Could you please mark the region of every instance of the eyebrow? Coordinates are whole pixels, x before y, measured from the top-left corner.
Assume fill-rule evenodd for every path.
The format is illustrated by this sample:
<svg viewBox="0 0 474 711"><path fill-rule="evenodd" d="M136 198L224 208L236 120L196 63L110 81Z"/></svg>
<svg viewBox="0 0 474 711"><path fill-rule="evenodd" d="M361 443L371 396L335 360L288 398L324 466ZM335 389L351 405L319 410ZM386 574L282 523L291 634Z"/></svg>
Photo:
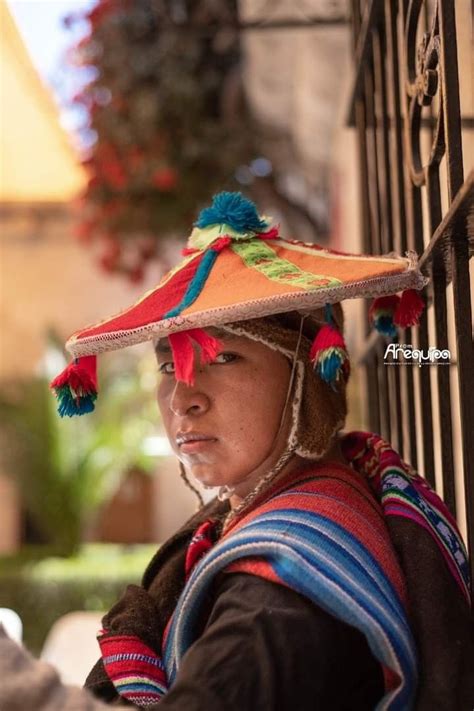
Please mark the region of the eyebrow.
<svg viewBox="0 0 474 711"><path fill-rule="evenodd" d="M158 339L154 345L155 353L158 354L169 354L171 351L171 347L170 349L169 343L166 337Z"/></svg>
<svg viewBox="0 0 474 711"><path fill-rule="evenodd" d="M207 329L211 334L213 336L218 339L232 340L238 338L238 335L217 327L213 327L208 329ZM171 351L170 345L167 337L160 337L156 342L154 346L156 354L169 355Z"/></svg>

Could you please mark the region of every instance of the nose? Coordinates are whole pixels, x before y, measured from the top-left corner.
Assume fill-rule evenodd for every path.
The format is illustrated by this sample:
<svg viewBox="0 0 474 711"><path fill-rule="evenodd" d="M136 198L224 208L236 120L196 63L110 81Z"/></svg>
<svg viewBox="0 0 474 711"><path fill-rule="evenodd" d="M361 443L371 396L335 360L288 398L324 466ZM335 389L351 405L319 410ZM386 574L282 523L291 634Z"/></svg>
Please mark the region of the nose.
<svg viewBox="0 0 474 711"><path fill-rule="evenodd" d="M205 413L209 409L210 403L209 397L200 389L195 386L190 386L177 380L170 399L169 407L173 414L183 417L187 415L191 415L198 416Z"/></svg>

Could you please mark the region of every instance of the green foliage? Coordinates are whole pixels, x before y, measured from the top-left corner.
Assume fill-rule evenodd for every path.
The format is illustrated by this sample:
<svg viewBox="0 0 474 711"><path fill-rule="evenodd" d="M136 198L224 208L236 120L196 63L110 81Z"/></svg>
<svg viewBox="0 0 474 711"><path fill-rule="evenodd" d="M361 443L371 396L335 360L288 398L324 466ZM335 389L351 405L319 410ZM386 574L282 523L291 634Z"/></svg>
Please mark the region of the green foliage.
<svg viewBox="0 0 474 711"><path fill-rule="evenodd" d="M24 639L27 646L36 654L40 652L46 636L52 625L58 618L69 612L81 610L106 612L115 602L128 584L139 583L146 566L156 550L156 545L141 545L129 547L107 544L95 544L81 547L77 554L68 558L44 557L45 551L38 547L24 549L19 555L0 558L0 606L14 609L21 617L24 627Z"/></svg>
<svg viewBox="0 0 474 711"><path fill-rule="evenodd" d="M56 403L45 379L39 378L11 383L0 391L0 469L15 479L25 507L45 540L65 552L70 552L79 544L85 526L91 523L98 507L113 494L123 477L131 467L139 467L146 471L153 467L154 461L142 453L142 440L155 430L158 414L151 392L145 391L140 384L141 371L134 360L129 368L126 361L119 359L114 368L103 369L99 405L94 413L81 417L61 420L56 412Z"/></svg>

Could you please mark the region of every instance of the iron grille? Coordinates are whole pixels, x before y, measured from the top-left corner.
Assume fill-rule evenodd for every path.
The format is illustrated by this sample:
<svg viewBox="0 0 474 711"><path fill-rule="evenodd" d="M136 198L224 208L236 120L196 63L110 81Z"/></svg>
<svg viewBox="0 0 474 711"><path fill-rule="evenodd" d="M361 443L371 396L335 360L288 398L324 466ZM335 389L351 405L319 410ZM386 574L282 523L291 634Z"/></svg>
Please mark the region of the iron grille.
<svg viewBox="0 0 474 711"><path fill-rule="evenodd" d="M370 253L418 251L423 272L432 278L424 293L427 306L418 329L408 329L399 336L399 343L413 344L425 352L431 346L456 352L450 366L389 368L384 361L385 344L382 337L368 334L359 359L364 370L368 389L368 422L372 428L397 445L399 450L439 491L465 531L471 555L471 579L474 579L473 557L474 541L474 367L469 260L474 248L474 170L463 176L463 132L472 129L472 116L461 117L458 62L459 54L454 0L369 0L364 2L352 1L352 19L355 71L348 123L357 126L364 250Z"/></svg>

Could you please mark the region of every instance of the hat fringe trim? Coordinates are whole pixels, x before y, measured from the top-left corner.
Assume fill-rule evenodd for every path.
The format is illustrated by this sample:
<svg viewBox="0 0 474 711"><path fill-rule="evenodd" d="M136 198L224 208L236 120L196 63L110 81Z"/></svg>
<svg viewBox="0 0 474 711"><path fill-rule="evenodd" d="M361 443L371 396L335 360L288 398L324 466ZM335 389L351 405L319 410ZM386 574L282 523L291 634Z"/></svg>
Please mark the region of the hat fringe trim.
<svg viewBox="0 0 474 711"><path fill-rule="evenodd" d="M158 337L167 336L171 333L196 328L203 328L211 326L219 326L228 323L301 309L306 310L320 308L327 303L335 303L350 298L369 298L377 294L386 295L409 288L421 289L430 281L417 269L411 269L400 274L372 278L352 284L346 284L322 289L321 298L317 300L317 292L306 293L296 292L247 301L237 306L233 304L186 315L180 315L132 329L107 333L81 338L76 334L74 339L66 344L67 350L74 356L91 355L140 343Z"/></svg>

